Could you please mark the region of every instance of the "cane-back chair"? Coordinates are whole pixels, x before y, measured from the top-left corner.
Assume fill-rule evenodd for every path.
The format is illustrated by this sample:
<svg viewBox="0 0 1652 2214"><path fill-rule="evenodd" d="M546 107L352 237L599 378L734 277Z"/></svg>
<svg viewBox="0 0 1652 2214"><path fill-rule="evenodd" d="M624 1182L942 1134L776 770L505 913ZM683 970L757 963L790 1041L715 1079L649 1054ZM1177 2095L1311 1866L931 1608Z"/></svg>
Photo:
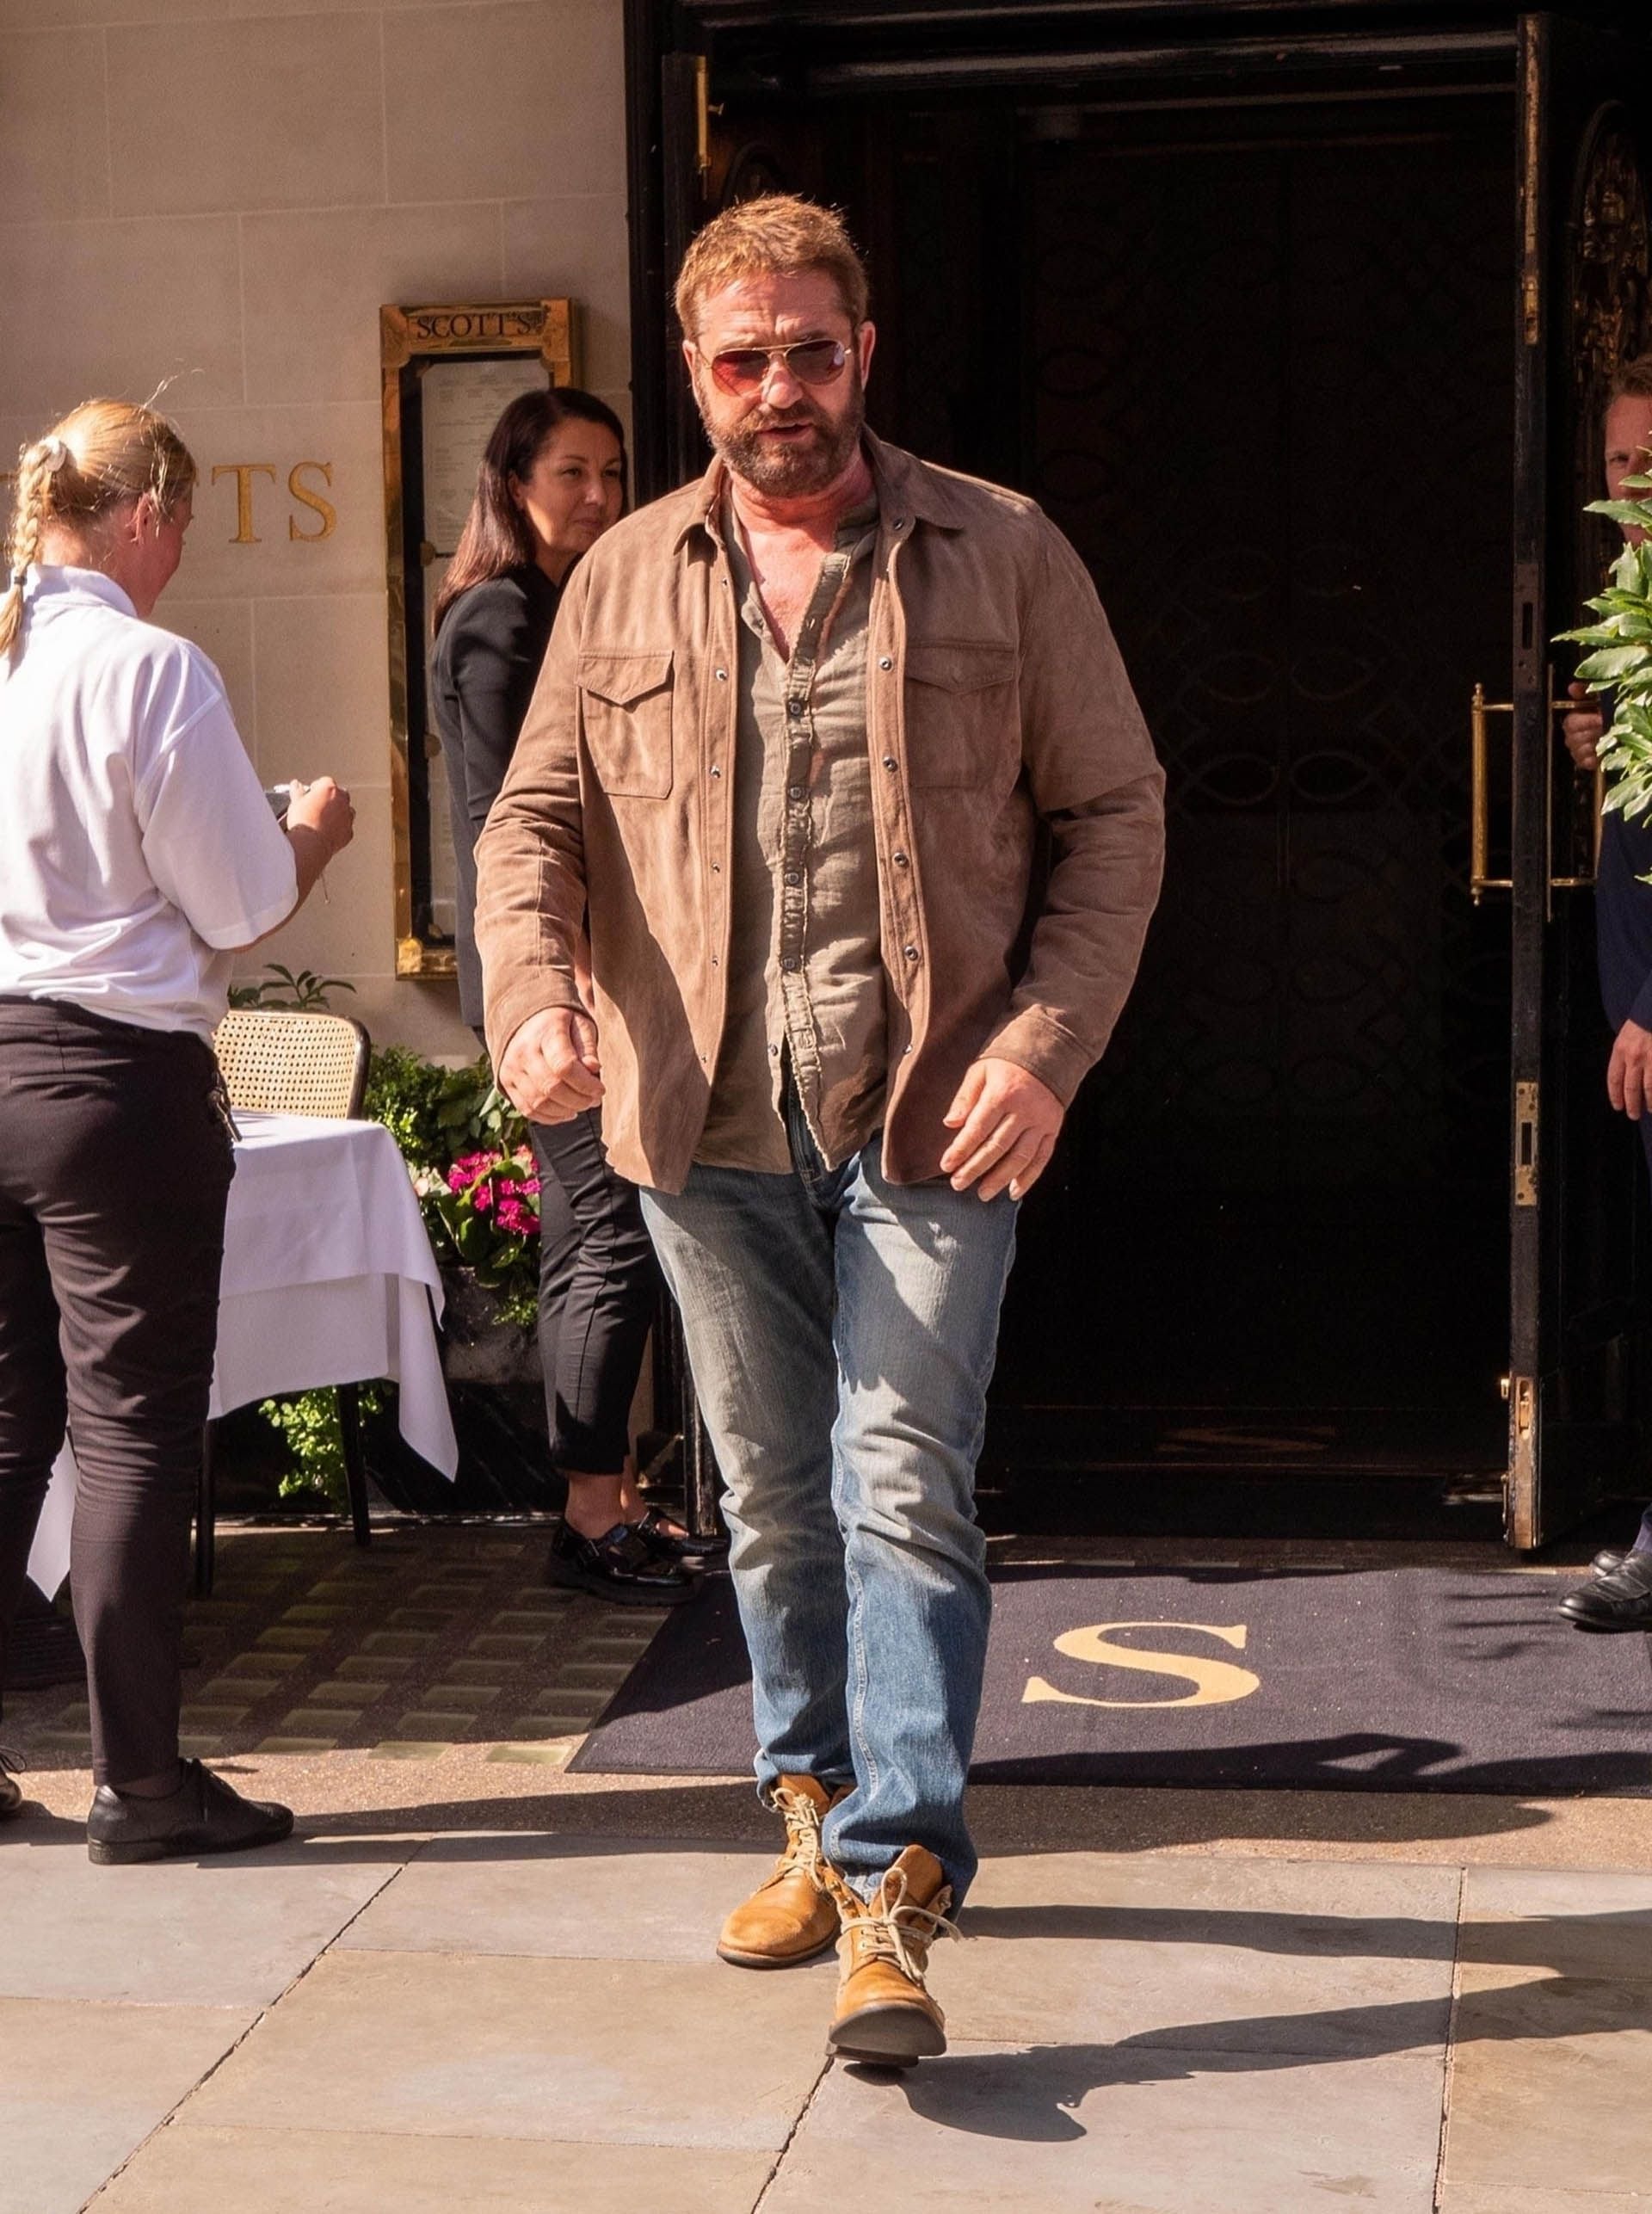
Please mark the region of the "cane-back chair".
<svg viewBox="0 0 1652 2214"><path fill-rule="evenodd" d="M359 1117L366 1094L371 1043L366 1027L353 1018L321 1011L235 1008L228 1012L214 1033L214 1049L232 1108L348 1119ZM364 1547L370 1539L367 1485L361 1446L359 1385L336 1386L338 1412L354 1541ZM195 1586L202 1594L211 1590L213 1574L215 1511L214 1426L209 1422L203 1453L196 1526Z"/></svg>

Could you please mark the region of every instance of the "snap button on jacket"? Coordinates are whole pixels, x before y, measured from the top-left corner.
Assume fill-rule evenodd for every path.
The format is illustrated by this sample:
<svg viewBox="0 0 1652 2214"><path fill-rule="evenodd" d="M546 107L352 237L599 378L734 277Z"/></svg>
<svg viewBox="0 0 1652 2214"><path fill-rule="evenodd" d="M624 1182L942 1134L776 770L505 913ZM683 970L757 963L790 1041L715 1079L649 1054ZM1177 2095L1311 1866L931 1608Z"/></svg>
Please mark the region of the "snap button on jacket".
<svg viewBox="0 0 1652 2214"><path fill-rule="evenodd" d="M885 1172L901 1183L935 1177L950 1135L941 1120L970 1063L988 1053L1025 1065L1066 1102L1106 1046L1135 975L1162 869L1162 777L1103 611L1077 554L1031 500L936 467L867 435L881 511L869 617L866 712L889 1022ZM521 1024L544 1008L579 1007L573 954L583 920L589 930L603 1079L605 1138L614 1169L643 1186L680 1190L695 1156L723 1033L727 972L731 775L738 707L734 688L716 677L737 660L736 591L714 527L723 477L716 462L704 478L623 519L571 573L512 764L478 844L476 935L484 969L487 1033L496 1062ZM1048 854L1034 873L1041 824Z"/></svg>

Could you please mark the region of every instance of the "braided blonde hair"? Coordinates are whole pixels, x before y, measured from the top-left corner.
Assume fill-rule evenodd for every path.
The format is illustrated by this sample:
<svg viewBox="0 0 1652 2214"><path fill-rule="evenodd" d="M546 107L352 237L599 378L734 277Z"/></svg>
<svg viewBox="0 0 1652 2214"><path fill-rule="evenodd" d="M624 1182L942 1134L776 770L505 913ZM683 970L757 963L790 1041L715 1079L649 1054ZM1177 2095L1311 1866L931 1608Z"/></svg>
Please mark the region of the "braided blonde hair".
<svg viewBox="0 0 1652 2214"><path fill-rule="evenodd" d="M148 496L163 517L170 517L194 485L197 467L173 425L151 407L99 398L85 402L65 416L43 437L25 447L20 453L8 551L9 583L0 601L0 658L10 655L21 639L25 572L39 560L46 529L57 525L94 541L98 529L118 509Z"/></svg>

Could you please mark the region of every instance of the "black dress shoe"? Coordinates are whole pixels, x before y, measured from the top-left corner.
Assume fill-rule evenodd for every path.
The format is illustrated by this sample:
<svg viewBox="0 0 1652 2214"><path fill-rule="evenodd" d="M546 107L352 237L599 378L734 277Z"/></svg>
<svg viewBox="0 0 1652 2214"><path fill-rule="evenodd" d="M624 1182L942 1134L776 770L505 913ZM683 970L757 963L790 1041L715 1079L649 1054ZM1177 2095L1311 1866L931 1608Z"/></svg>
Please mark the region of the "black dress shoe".
<svg viewBox="0 0 1652 2214"><path fill-rule="evenodd" d="M1608 1549L1599 1551L1593 1558L1589 1565L1591 1574L1597 1578L1615 1575L1629 1555Z"/></svg>
<svg viewBox="0 0 1652 2214"><path fill-rule="evenodd" d="M277 1843L292 1834L293 1813L282 1805L245 1799L196 1759L181 1761L182 1780L175 1793L157 1798L120 1794L107 1786L98 1786L87 1821L89 1859L97 1865L122 1865L238 1851Z"/></svg>
<svg viewBox="0 0 1652 2214"><path fill-rule="evenodd" d="M24 1765L20 1756L6 1748L0 1748L0 1820L9 1819L20 1811L23 1799L22 1792L14 1779L15 1773L21 1772Z"/></svg>
<svg viewBox="0 0 1652 2214"><path fill-rule="evenodd" d="M638 1530L621 1521L595 1540L584 1538L564 1520L552 1537L546 1570L546 1581L623 1604L653 1605L674 1604L693 1596L695 1586L678 1562L664 1558Z"/></svg>
<svg viewBox="0 0 1652 2214"><path fill-rule="evenodd" d="M1593 1632L1621 1632L1652 1631L1652 1554L1630 1553L1613 1574L1598 1576L1560 1601L1560 1610L1576 1627Z"/></svg>
<svg viewBox="0 0 1652 2214"><path fill-rule="evenodd" d="M667 1518L657 1506L650 1506L638 1522L630 1526L662 1559L680 1562L694 1560L726 1550L727 1538L698 1539L686 1533L680 1536L672 1533L665 1526Z"/></svg>

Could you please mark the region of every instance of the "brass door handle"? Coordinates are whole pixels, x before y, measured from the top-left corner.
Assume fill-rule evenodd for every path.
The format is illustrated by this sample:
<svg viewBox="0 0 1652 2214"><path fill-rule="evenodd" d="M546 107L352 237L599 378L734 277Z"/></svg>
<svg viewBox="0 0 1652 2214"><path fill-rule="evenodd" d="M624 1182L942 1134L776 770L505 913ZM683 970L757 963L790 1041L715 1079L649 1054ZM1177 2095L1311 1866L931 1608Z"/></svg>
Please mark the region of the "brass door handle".
<svg viewBox="0 0 1652 2214"><path fill-rule="evenodd" d="M1471 766L1471 821L1470 892L1476 906L1488 891L1512 891L1512 879L1491 877L1489 868L1489 779L1488 717L1494 714L1513 716L1514 703L1489 701L1482 683L1476 682L1470 701ZM1545 843L1549 861L1548 891L1592 889L1595 884L1601 842L1605 786L1604 773L1597 763L1593 774L1593 873L1587 876L1557 876L1553 873L1552 778L1550 781ZM1551 698L1547 701L1550 718L1573 712L1577 703L1569 698Z"/></svg>
<svg viewBox="0 0 1652 2214"><path fill-rule="evenodd" d="M1471 826L1470 889L1473 903L1479 906L1488 891L1513 891L1513 878L1496 879L1489 875L1489 788L1488 716L1495 713L1513 715L1513 702L1489 702L1482 682L1476 681L1470 705L1471 768Z"/></svg>

